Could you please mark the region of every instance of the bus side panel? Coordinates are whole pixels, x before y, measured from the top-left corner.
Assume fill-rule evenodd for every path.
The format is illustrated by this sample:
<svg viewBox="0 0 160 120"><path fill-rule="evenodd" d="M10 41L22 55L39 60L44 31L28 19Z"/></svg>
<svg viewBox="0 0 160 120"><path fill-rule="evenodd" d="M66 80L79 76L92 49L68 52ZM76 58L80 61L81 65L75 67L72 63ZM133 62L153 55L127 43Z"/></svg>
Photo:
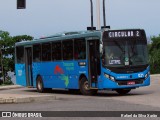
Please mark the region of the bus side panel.
<svg viewBox="0 0 160 120"><path fill-rule="evenodd" d="M83 74L87 75L88 73L88 67L86 66L79 66L79 65L78 61L66 61L62 62L55 62L37 63L33 63L33 78L34 82L33 83L35 88L36 84L36 81L37 75L41 75L42 79L43 79L44 87L47 88L54 88L71 89L79 89L79 78L81 74Z"/></svg>
<svg viewBox="0 0 160 120"><path fill-rule="evenodd" d="M64 75L64 71L63 69L62 62L50 62L46 63L42 63L41 67L42 67L41 71L39 72L44 74L41 75L43 75L44 85L45 88L65 88L65 82L67 85L68 81L68 77Z"/></svg>
<svg viewBox="0 0 160 120"><path fill-rule="evenodd" d="M39 74L42 78L44 86L44 88L65 88L64 80L62 80L64 77L65 79L65 77L62 71L64 71L60 68L62 68L61 63L62 62L46 62L42 63L33 63L33 83L35 88L36 86L36 79ZM56 69L57 71L54 70Z"/></svg>
<svg viewBox="0 0 160 120"><path fill-rule="evenodd" d="M77 88L78 90L78 79L76 66L77 62L71 61L65 61L63 62L59 62L47 63L43 63L42 65L42 69L40 70L44 70L45 68L45 71L41 71L42 74L43 72L44 86L47 88L59 88L66 89L70 88L75 89Z"/></svg>
<svg viewBox="0 0 160 120"><path fill-rule="evenodd" d="M24 86L27 86L26 79L25 65L26 64L15 64L15 68L16 72L15 70L16 74L16 84Z"/></svg>
<svg viewBox="0 0 160 120"><path fill-rule="evenodd" d="M74 67L70 67L66 68L67 73L66 71L66 73L70 75L69 78L69 83L68 88L71 89L79 89L79 79L81 74L82 76L82 74L86 76L88 79L88 65L86 60L77 60L79 61L74 61ZM85 63L87 64L83 66L81 66L79 64L80 62Z"/></svg>

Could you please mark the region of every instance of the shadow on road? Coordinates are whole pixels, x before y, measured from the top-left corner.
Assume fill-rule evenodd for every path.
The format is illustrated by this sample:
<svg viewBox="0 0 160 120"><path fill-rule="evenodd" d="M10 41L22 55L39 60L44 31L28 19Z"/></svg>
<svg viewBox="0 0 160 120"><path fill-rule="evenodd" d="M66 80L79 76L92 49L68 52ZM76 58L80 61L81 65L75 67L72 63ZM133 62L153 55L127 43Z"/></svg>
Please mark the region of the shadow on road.
<svg viewBox="0 0 160 120"><path fill-rule="evenodd" d="M95 95L92 96L97 97L95 96L100 97L113 97L128 96L140 96L145 95L152 94L155 92L153 91L149 91L143 90L145 91L134 90L129 93L125 95L120 95L114 91L110 91L105 90L101 91L97 91L99 92ZM36 94L54 94L69 95L77 95L81 96L82 94L77 90L70 90L72 91L64 90L54 89L50 91L43 93L38 93L36 89L37 88L31 88L23 90L24 92Z"/></svg>

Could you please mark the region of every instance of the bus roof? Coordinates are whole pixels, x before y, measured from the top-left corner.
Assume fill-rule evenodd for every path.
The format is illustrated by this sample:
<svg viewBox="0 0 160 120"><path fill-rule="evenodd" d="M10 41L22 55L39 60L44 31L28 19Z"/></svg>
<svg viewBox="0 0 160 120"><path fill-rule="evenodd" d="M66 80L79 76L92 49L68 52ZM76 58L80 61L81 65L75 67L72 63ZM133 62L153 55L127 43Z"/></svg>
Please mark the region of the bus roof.
<svg viewBox="0 0 160 120"><path fill-rule="evenodd" d="M78 32L65 32L60 34L56 34L51 36L45 37L39 39L35 39L31 41L24 41L18 42L14 45L18 46L25 45L29 45L41 43L56 41L62 40L73 39L79 38L94 37L99 37L100 39L102 31L80 31Z"/></svg>

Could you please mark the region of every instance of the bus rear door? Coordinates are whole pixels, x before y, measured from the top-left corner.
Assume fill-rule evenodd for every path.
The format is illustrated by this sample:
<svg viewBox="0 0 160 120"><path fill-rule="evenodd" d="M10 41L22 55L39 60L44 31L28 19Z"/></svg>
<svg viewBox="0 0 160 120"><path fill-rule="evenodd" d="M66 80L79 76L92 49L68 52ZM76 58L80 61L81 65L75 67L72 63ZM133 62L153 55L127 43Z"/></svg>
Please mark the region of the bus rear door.
<svg viewBox="0 0 160 120"><path fill-rule="evenodd" d="M25 47L25 62L26 68L25 66L26 72L26 83L28 87L34 86L33 85L33 81L32 68L32 47Z"/></svg>

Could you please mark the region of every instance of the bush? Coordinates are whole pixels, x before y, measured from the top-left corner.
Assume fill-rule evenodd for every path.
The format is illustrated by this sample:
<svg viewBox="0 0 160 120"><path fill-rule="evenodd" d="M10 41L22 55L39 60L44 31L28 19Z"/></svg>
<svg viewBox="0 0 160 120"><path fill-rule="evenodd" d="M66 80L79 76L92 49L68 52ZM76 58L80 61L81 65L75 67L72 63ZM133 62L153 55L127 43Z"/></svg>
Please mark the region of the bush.
<svg viewBox="0 0 160 120"><path fill-rule="evenodd" d="M3 83L3 80L1 78L0 80L0 85L4 84Z"/></svg>
<svg viewBox="0 0 160 120"><path fill-rule="evenodd" d="M8 76L7 76L4 83L2 84L7 85L13 85L13 84L10 77Z"/></svg>
<svg viewBox="0 0 160 120"><path fill-rule="evenodd" d="M155 37L155 36L151 38L153 42L152 44L148 45L149 53L149 58L150 70L151 74L156 74L160 73L160 35L157 37Z"/></svg>

